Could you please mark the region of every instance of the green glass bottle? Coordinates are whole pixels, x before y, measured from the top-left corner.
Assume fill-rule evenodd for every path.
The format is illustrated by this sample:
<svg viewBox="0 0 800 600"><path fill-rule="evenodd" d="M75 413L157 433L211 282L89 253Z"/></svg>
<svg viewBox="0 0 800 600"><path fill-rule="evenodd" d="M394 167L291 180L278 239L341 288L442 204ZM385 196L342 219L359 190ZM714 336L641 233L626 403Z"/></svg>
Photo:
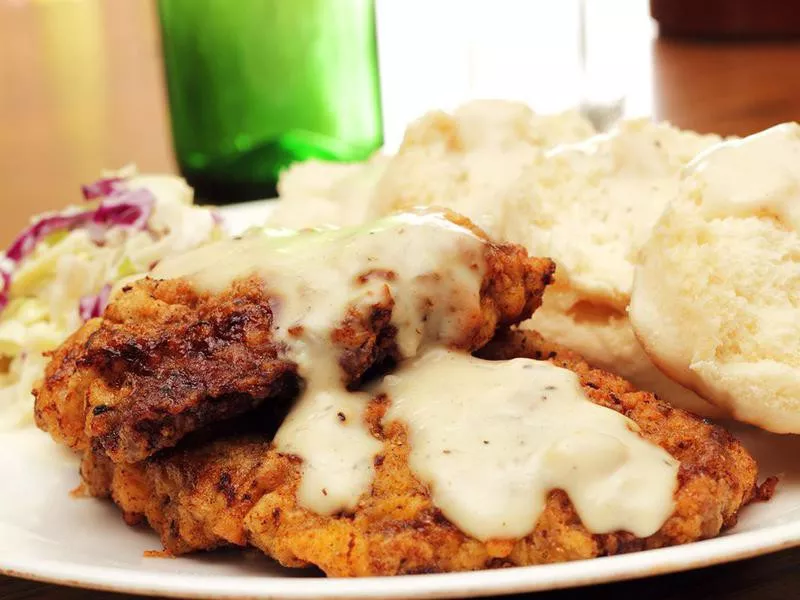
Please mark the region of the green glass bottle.
<svg viewBox="0 0 800 600"><path fill-rule="evenodd" d="M376 40L374 0L159 0L162 41L174 143L179 167L202 201L222 203L274 196L278 173L292 162L312 158L348 162L364 159L382 145L382 125Z"/></svg>

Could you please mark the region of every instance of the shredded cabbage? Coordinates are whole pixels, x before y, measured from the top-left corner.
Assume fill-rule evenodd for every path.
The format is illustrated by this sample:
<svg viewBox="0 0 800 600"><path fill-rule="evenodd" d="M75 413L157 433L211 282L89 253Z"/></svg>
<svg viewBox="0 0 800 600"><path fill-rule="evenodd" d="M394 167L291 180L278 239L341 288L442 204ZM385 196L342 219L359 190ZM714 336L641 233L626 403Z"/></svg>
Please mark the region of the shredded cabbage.
<svg viewBox="0 0 800 600"><path fill-rule="evenodd" d="M114 176L102 178L90 184L84 185L81 188L85 200L92 200L112 195L116 191L118 186L124 182L126 177L122 176Z"/></svg>
<svg viewBox="0 0 800 600"><path fill-rule="evenodd" d="M110 284L106 283L98 293L82 297L79 302L79 314L82 320L85 321L101 316L109 301L112 288Z"/></svg>
<svg viewBox="0 0 800 600"><path fill-rule="evenodd" d="M160 259L225 236L218 214L214 210L193 206L193 191L181 178L163 175L138 175L129 171L113 174L81 188L86 205L37 217L14 241L5 253L0 253L0 430L32 422L32 386L41 378L46 361L41 353L54 349L85 321L102 314L115 284L122 280L145 275Z"/></svg>

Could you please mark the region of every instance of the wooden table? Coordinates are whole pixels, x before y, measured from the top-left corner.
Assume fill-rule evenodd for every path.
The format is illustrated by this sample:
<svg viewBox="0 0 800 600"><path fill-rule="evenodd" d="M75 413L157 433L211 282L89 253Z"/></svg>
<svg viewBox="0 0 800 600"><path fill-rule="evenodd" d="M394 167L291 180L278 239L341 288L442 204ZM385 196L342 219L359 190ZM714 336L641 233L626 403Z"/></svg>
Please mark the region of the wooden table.
<svg viewBox="0 0 800 600"><path fill-rule="evenodd" d="M76 2L0 0L0 237L0 244L6 244L34 212L56 208L75 200L79 183L93 179L101 169L136 162L143 171L174 171L153 4L150 0L81 0ZM719 44L656 40L636 50L652 57L652 114L682 127L725 134L747 134L781 121L800 119L800 43ZM792 550L739 563L641 581L538 595L537 599L611 599L626 595L654 600L687 600L695 598L781 600L800 595L800 550ZM46 598L54 600L99 599L109 594L88 592L0 577L0 600Z"/></svg>

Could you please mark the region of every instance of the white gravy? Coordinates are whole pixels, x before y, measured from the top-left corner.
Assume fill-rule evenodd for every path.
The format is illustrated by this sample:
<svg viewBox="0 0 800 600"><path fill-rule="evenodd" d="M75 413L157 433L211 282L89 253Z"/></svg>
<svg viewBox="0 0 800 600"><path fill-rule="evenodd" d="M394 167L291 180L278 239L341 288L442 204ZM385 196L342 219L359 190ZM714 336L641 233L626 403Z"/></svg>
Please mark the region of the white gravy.
<svg viewBox="0 0 800 600"><path fill-rule="evenodd" d="M374 479L373 459L382 446L367 428L363 414L373 394L346 391L333 334L347 313L361 315L381 299L390 302L402 364L371 391L389 394L391 404L386 420L399 420L409 428L411 470L431 488L434 503L463 531L479 539L523 537L533 530L550 490L563 489L569 495L587 529L597 533L625 530L644 537L657 531L672 511L678 464L664 450L638 436L635 424L618 413L592 404L584 395L575 374L547 363L524 359L490 363L446 348L480 321L480 288L485 272L484 241L435 212L415 212L387 218L366 227L276 236L258 235L218 243L160 263L153 274L157 278L185 277L202 290L221 292L235 279L253 274L261 276L274 303L274 335L286 344L288 358L296 362L306 387L273 440L278 451L303 459L297 502L318 514L353 510Z"/></svg>
<svg viewBox="0 0 800 600"><path fill-rule="evenodd" d="M551 490L562 489L568 494L584 525L595 534L626 530L642 538L656 532L672 512L679 463L664 450L639 436L635 423L615 411L593 404L584 394L576 374L546 362L526 359L487 361L437 347L402 365L394 374L385 377L379 389L391 399L385 421L401 421L408 429L411 469L419 479L429 485L435 505L464 532L480 540L523 537L533 530Z"/></svg>
<svg viewBox="0 0 800 600"><path fill-rule="evenodd" d="M393 301L392 323L397 329L397 343L402 357L413 357L423 344L451 344L480 319L480 289L485 269L485 241L434 211L420 211L389 217L363 227L275 236L255 235L237 240L220 242L159 263L152 275L157 278L187 278L199 289L220 293L236 279L254 274L261 276L271 297L276 299L274 307L276 336L287 344L287 358L295 361L307 387L274 437L277 450L303 458L303 476L297 497L301 504L322 515L353 509L364 492L368 491L374 475L373 458L382 446L368 431L362 415L370 396L346 392L331 332L341 324L350 309L361 315L379 300Z"/></svg>

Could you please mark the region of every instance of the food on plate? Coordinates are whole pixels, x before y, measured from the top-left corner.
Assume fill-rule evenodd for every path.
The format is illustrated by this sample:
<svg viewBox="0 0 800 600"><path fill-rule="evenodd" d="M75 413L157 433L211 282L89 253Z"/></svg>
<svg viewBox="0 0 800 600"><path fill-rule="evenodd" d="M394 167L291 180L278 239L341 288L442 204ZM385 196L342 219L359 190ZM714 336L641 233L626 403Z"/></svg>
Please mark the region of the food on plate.
<svg viewBox="0 0 800 600"><path fill-rule="evenodd" d="M651 238L644 246L642 262L637 270L631 305L631 322L648 353L666 374L727 410L739 419L779 433L800 433L800 233L800 124L784 124L738 141L729 142L701 155L687 168L678 193L656 225Z"/></svg>
<svg viewBox="0 0 800 600"><path fill-rule="evenodd" d="M464 214L493 236L502 236L510 215L505 209L504 195L508 187L548 149L559 144L581 140L594 133L591 124L576 112L545 116L535 114L525 104L503 101L474 101L463 106L451 114L434 110L408 126L398 153L387 164L383 174L376 183L368 214L374 217L420 205L431 206L445 206Z"/></svg>
<svg viewBox="0 0 800 600"><path fill-rule="evenodd" d="M558 265L566 272L559 277L584 300L601 303L623 312L628 304L637 254L659 216L677 191L679 170L699 152L719 142L719 137L678 130L667 124L642 119L622 122L613 131L572 144L564 144L548 151L541 163L523 172L515 182L507 200L517 218L509 220L505 227L506 235L524 242L538 252L556 256Z"/></svg>
<svg viewBox="0 0 800 600"><path fill-rule="evenodd" d="M431 112L409 125L397 155L388 158L379 154L363 165L327 165L317 162L291 168L282 175L278 186L281 201L269 221L272 226L298 228L325 225L350 225L421 205L446 207L466 216L492 236L501 236L504 224L503 193L525 167L545 150L558 144L581 140L595 133L590 123L575 111L552 115L538 115L522 103L484 100L467 103L451 114L440 111Z"/></svg>
<svg viewBox="0 0 800 600"><path fill-rule="evenodd" d="M225 547L253 547L288 567L316 566L330 576L377 576L533 565L614 555L708 539L733 526L745 505L772 496L774 478L759 486L757 462L729 432L694 414L735 417L778 432L800 432L799 283L800 125L783 125L742 141L726 141L643 120L626 121L601 136L576 112L542 117L519 103L481 100L447 113L435 110L410 125L398 153L347 166L313 162L291 167L279 182L281 200L268 223L231 240L223 234L212 212L191 207L191 192L180 179L118 174L84 188L87 206L40 218L6 251L0 267L0 392L34 393L35 423L57 442L81 454L82 491L115 502L128 524L148 523L170 556Z"/></svg>
<svg viewBox="0 0 800 600"><path fill-rule="evenodd" d="M295 163L282 172L278 184L278 192L282 202L276 203L269 217L269 222L282 228L299 229L317 225L329 225L348 226L360 224L366 220L369 207L369 199L376 181L382 176L389 158L385 155L377 153L364 163L333 163L316 160Z"/></svg>
<svg viewBox="0 0 800 600"><path fill-rule="evenodd" d="M634 333L626 311L621 312L602 305L578 300L576 295L554 284L548 291L540 308L532 319L522 324L522 328L537 331L573 350L580 349L581 355L594 366L622 376L641 389L650 391L675 406L706 417L722 417L726 414L724 410L704 400L695 393L661 372L648 357Z"/></svg>
<svg viewBox="0 0 800 600"><path fill-rule="evenodd" d="M189 249L223 235L217 217L210 209L192 206L192 191L182 179L170 176L140 175L129 170L112 174L83 188L84 204L36 217L0 257L0 430L31 422L32 386L42 375L46 360L42 353L53 350L84 322L100 314L107 303L111 288L117 281L148 270L167 255Z"/></svg>
<svg viewBox="0 0 800 600"><path fill-rule="evenodd" d="M466 381L464 402L450 390L455 380L436 379L440 365L425 365L437 384L428 389L405 380L394 385L415 396L411 406L422 411L417 417L405 409L396 412L392 383L371 403L365 418L384 446L376 458L374 485L351 512L320 516L299 503L295 495L302 469L291 457L279 456L260 475L271 486L245 518L248 540L287 566L316 565L332 577L441 572L549 563L611 555L710 538L735 523L739 510L755 497L757 468L753 459L737 441L722 429L659 401L611 374L592 369L573 353L542 341L533 331L497 341L485 354L506 359L524 356L545 358L580 375L582 394L610 415L622 414L633 421L635 445L591 435L593 422L573 439L568 434L577 423L593 405L585 399L552 407L542 422L534 415L549 402L561 403L565 397L538 398L534 393L546 389L541 376L506 395L475 374L498 364L496 375L507 376L512 362L490 363L461 356ZM528 415L514 411L513 393L522 401L527 391L529 403L543 402ZM417 450L426 429L460 445L451 449L430 438ZM445 460L432 460L420 452L436 449ZM525 462L539 450L543 459L535 466ZM622 465L635 456L643 462L626 470ZM522 360L518 374L539 362ZM568 372L557 368L559 381L569 381ZM546 489L557 480L571 489ZM514 448L522 441L531 445L522 452ZM479 400L474 414L468 401ZM564 437L552 436L563 425ZM569 483L571 466L577 477ZM618 476L618 489L609 481ZM512 492L520 484L521 495Z"/></svg>
<svg viewBox="0 0 800 600"><path fill-rule="evenodd" d="M229 545L246 546L247 537L243 521L263 492L259 474L264 464L273 459L270 436L260 435L242 435L214 440L204 445L191 445L169 450L137 464L114 464L104 454L87 450L80 467L86 494L100 498L111 498L123 512L123 517L129 525L148 523L160 536L165 551L177 555Z"/></svg>
<svg viewBox="0 0 800 600"><path fill-rule="evenodd" d="M356 227L287 233L256 231L163 260L149 275L120 290L101 318L92 319L55 352L37 394L37 423L59 441L84 452L81 470L86 493L117 502L127 523L147 522L160 536L166 552L176 554L231 545L256 547L288 567L315 565L333 577L457 571L573 560L689 542L719 534L758 493L756 462L725 430L662 402L613 375L590 368L580 357L529 332L508 330L531 316L554 274L551 260L531 257L518 245L495 243L465 218L447 211L418 208Z"/></svg>
<svg viewBox="0 0 800 600"><path fill-rule="evenodd" d="M299 377L306 381L305 395L318 396L314 381L321 382L320 402L330 402L326 389L356 384L371 367L412 355L429 338L472 351L490 339L496 328L525 320L539 304L545 286L551 281L553 266L550 260L529 258L519 246L493 244L482 233L456 214L433 211L416 211L383 219L366 226L277 237L257 232L242 239L220 241L163 261L148 276L121 289L100 319L92 319L55 351L36 394L35 414L38 426L73 448L99 447L115 462L135 462L176 443L188 433L218 420L241 414L269 398L285 396L297 386ZM353 400L347 395L341 401L349 407ZM359 411L357 403L346 410Z"/></svg>
<svg viewBox="0 0 800 600"><path fill-rule="evenodd" d="M711 537L734 524L740 508L756 497L756 464L740 444L723 430L659 401L614 376L592 368L573 353L546 341L531 331L501 335L481 352L495 363L440 349L386 378L371 397L363 418L380 446L373 459L374 481L351 510L322 515L303 505L296 495L303 476L302 462L271 447L269 433L253 434L252 421L233 425L240 433L227 432L208 444L184 443L135 465L116 464L88 451L81 471L90 494L100 497L112 496L130 524L146 520L160 534L165 550L177 554L229 545L255 545L289 567L316 565L333 577L453 571L558 562L677 544ZM640 430L616 433L631 444L630 473L621 468L616 475L628 483L623 496L608 486L610 465L603 438L558 436L551 419L563 419L564 431L595 425L590 407L619 426ZM568 396L551 396L550 414L515 410L514 394L530 402L549 385L554 373L568 392L574 383L567 368L579 376L584 398L571 407ZM429 484L421 476L429 450L439 442L438 433L453 447L440 449L440 461L429 461L433 479L445 477L453 491ZM465 386L468 396L450 395L452 368L475 387ZM417 417L393 404L406 392L411 411L423 410ZM542 487L560 475L569 492ZM415 421L432 427L433 438L422 440L426 430L408 426ZM538 449L541 459L521 466L511 461L534 455ZM612 529L620 523L643 528L638 534ZM618 504L603 505L594 494L605 492ZM522 491L514 494L515 474L524 472ZM584 467L571 478L564 462ZM582 522L593 517L595 531ZM530 444L521 451L517 447L521 440ZM484 369L494 376L484 380ZM527 366L536 367L526 378Z"/></svg>
<svg viewBox="0 0 800 600"><path fill-rule="evenodd" d="M509 193L509 208L514 215L503 237L524 244L532 254L552 257L559 267L556 282L548 291L541 309L526 326L579 352L593 365L619 374L641 388L654 392L675 405L706 416L721 416L724 412L663 374L653 365L633 334L626 312L630 298L634 269L640 248L646 241L655 222L678 190L680 169L699 152L719 142L720 137L677 130L667 124L637 120L623 122L614 130L581 143L565 145L551 150L539 166L524 171Z"/></svg>
<svg viewBox="0 0 800 600"><path fill-rule="evenodd" d="M624 121L608 134L596 135L590 124L574 112L548 116L534 114L527 106L516 102L480 101L465 104L453 113L431 112L409 126L397 156L379 157L377 163L324 168L317 163L290 170L279 188L282 196L271 224L297 227L358 222L417 205L446 206L469 217L494 237L523 245L534 255L551 257L559 266L556 282L547 292L543 306L527 325L581 353L591 364L616 373L680 407L708 416L721 416L725 412L664 375L650 360L634 335L626 313L638 251L658 217L677 190L679 170L699 152L720 141L719 136L698 134L645 120ZM317 183L342 172L363 174L342 176L334 189Z"/></svg>

